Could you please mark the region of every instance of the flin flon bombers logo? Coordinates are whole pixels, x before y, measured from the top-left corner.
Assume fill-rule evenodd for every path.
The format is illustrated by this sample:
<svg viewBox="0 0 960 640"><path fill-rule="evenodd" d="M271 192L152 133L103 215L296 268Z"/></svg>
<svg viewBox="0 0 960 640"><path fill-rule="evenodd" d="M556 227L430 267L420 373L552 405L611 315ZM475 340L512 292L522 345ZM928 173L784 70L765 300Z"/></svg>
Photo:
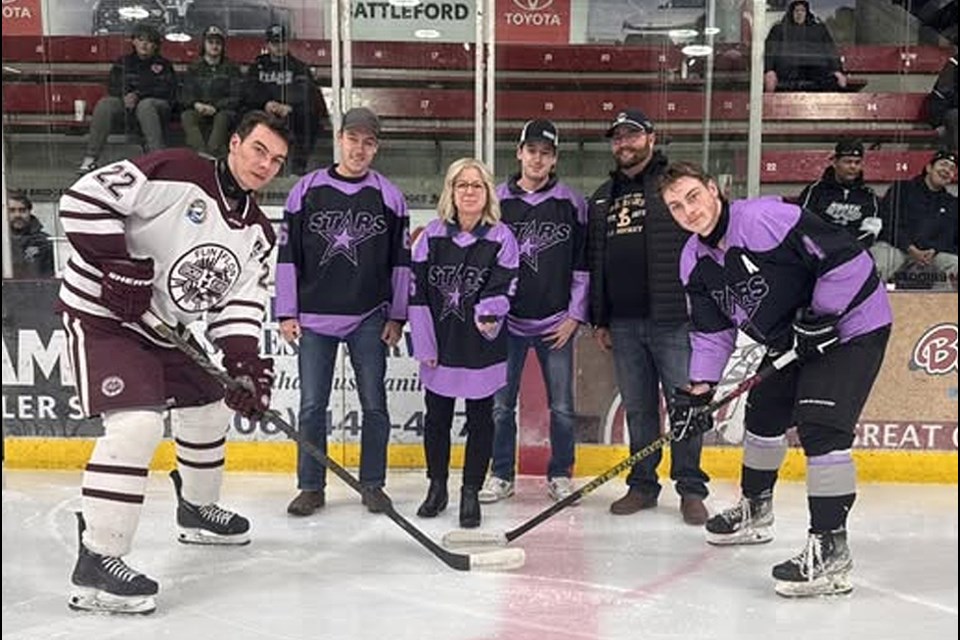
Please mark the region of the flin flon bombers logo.
<svg viewBox="0 0 960 640"><path fill-rule="evenodd" d="M124 380L118 376L109 376L102 381L101 386L101 391L104 396L109 397L114 397L122 393L125 387Z"/></svg>
<svg viewBox="0 0 960 640"><path fill-rule="evenodd" d="M236 256L226 247L212 243L197 246L177 260L169 272L168 281L168 289L172 299L180 309L192 313L205 311L216 305L229 291L239 277L240 265Z"/></svg>

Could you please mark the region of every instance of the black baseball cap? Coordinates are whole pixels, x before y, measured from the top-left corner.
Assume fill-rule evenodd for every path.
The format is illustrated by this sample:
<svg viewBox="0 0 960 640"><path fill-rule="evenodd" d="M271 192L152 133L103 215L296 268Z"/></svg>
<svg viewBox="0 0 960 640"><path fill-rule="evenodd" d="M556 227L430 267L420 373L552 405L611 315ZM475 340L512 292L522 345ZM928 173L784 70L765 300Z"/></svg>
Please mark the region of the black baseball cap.
<svg viewBox="0 0 960 640"><path fill-rule="evenodd" d="M555 149L558 145L559 137L557 129L553 122L545 119L536 119L526 122L521 132L518 143L520 146L532 142L540 141L550 143Z"/></svg>
<svg viewBox="0 0 960 640"><path fill-rule="evenodd" d="M951 162L956 166L958 164L957 157L957 153L954 151L946 149L939 149L934 155L930 161L931 164L938 162L936 161L945 160Z"/></svg>
<svg viewBox="0 0 960 640"><path fill-rule="evenodd" d="M379 140L380 134L380 122L378 116L368 108L364 107L358 107L349 109L344 115L342 121L342 130L347 130L353 128L362 128L371 131Z"/></svg>
<svg viewBox="0 0 960 640"><path fill-rule="evenodd" d="M835 145L834 158L848 157L864 158L864 148L862 143L858 140L841 140Z"/></svg>
<svg viewBox="0 0 960 640"><path fill-rule="evenodd" d="M210 39L217 38L221 40L221 42L225 42L226 36L225 32L219 27L215 25L209 25L203 34L205 40Z"/></svg>
<svg viewBox="0 0 960 640"><path fill-rule="evenodd" d="M266 40L273 43L286 42L287 40L287 28L281 24L274 24L267 28L265 34Z"/></svg>
<svg viewBox="0 0 960 640"><path fill-rule="evenodd" d="M640 109L625 109L617 114L615 119L607 130L605 135L608 139L613 136L614 130L618 127L623 125L631 127L635 129L641 129L649 133L654 132L654 124Z"/></svg>

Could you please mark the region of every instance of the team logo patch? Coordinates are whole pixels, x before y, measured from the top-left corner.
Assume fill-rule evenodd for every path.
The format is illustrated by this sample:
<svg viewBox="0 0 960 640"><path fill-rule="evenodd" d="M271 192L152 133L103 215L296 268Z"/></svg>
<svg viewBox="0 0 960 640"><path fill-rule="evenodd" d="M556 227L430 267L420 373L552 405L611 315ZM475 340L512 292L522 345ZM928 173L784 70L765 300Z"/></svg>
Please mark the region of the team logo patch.
<svg viewBox="0 0 960 640"><path fill-rule="evenodd" d="M102 381L101 388L102 394L107 397L115 397L122 393L125 387L125 383L123 379L118 376L109 376Z"/></svg>
<svg viewBox="0 0 960 640"><path fill-rule="evenodd" d="M201 199L195 199L188 207L186 216L192 223L199 224L204 220L206 213L207 205L205 201Z"/></svg>
<svg viewBox="0 0 960 640"><path fill-rule="evenodd" d="M240 277L240 263L236 256L226 247L211 243L195 247L178 259L170 270L167 283L170 297L179 308L190 313L198 313L208 310L224 298Z"/></svg>

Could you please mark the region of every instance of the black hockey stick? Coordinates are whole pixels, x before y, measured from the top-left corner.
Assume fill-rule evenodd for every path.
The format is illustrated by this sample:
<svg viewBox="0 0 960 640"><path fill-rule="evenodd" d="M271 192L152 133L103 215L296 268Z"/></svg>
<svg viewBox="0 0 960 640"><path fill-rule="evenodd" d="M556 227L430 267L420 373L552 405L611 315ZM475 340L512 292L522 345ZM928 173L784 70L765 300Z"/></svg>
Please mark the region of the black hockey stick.
<svg viewBox="0 0 960 640"><path fill-rule="evenodd" d="M503 532L491 532L460 530L448 532L442 539L443 544L448 547L491 545L505 545L519 537L592 492L627 469L661 449L675 437L669 429L665 434L639 450L569 495L513 529ZM749 391L797 359L795 350L790 350L740 383L726 395L701 408L700 412L713 413Z"/></svg>
<svg viewBox="0 0 960 640"><path fill-rule="evenodd" d="M275 425L316 460L325 466L354 490L384 509L383 513L430 552L451 568L463 571L474 569L499 570L519 568L524 564L525 555L522 549L505 549L480 553L456 553L443 548L396 511L389 496L381 489L367 489L352 474L314 445L304 440L296 429L283 419L276 410L271 409L266 411L261 419ZM245 385L231 377L211 361L208 355L150 312L144 316L144 322L227 388L237 388Z"/></svg>

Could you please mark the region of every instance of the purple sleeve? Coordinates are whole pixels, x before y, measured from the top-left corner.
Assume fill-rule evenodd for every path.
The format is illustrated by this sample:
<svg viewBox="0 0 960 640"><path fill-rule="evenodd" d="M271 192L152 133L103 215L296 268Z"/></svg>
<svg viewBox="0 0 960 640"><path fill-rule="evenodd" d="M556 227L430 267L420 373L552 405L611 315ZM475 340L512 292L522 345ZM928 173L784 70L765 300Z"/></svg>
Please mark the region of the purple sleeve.
<svg viewBox="0 0 960 640"><path fill-rule="evenodd" d="M409 215L406 201L401 191L394 185L386 179L381 179L381 191L386 207L394 216L392 227L393 231L391 241L391 259L393 267L391 275L392 285L392 296L389 312L389 318L398 321L405 321L408 316L408 311L411 271Z"/></svg>
<svg viewBox="0 0 960 640"><path fill-rule="evenodd" d="M492 228L488 237L499 242L500 246L495 264L474 308L474 317L477 322L481 316L496 316L498 320L495 330L485 336L490 340L497 336L510 310L510 301L516 290L519 265L519 250L514 236L505 223L499 223Z"/></svg>
<svg viewBox="0 0 960 640"><path fill-rule="evenodd" d="M429 236L437 234L438 224L443 222L434 219L423 231L413 246L411 260L411 275L409 281L409 305L407 313L411 334L413 357L420 362L436 361L438 357L434 322L429 305L427 286L427 263L429 251Z"/></svg>
<svg viewBox="0 0 960 640"><path fill-rule="evenodd" d="M722 376L724 368L735 347L737 331L731 320L723 314L699 277L696 268L699 260L698 251L700 244L697 236L693 235L687 242L681 254L680 263L680 279L687 297L688 311L693 328L690 334L691 355L689 373L690 381L718 382Z"/></svg>
<svg viewBox="0 0 960 640"><path fill-rule="evenodd" d="M309 174L299 180L289 194L285 203L283 220L278 235L278 253L275 277L275 315L281 319L298 317L298 280L297 267L300 250L300 212L302 205L302 199L313 174Z"/></svg>
<svg viewBox="0 0 960 640"><path fill-rule="evenodd" d="M734 351L737 333L736 329L726 329L718 332L710 333L695 331L690 332L691 356L689 374L690 380L715 383L721 380L726 363Z"/></svg>

